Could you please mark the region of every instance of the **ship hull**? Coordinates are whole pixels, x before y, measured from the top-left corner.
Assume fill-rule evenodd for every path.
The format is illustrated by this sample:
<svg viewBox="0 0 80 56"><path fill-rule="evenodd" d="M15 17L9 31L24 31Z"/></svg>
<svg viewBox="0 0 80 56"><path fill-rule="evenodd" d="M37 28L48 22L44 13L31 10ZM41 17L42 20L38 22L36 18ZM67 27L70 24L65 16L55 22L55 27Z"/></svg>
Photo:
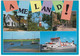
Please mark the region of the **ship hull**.
<svg viewBox="0 0 80 56"><path fill-rule="evenodd" d="M47 47L41 49L45 51L52 50L57 50L55 51L60 50L65 50L72 49L76 49L76 47L63 47L51 48L45 48Z"/></svg>

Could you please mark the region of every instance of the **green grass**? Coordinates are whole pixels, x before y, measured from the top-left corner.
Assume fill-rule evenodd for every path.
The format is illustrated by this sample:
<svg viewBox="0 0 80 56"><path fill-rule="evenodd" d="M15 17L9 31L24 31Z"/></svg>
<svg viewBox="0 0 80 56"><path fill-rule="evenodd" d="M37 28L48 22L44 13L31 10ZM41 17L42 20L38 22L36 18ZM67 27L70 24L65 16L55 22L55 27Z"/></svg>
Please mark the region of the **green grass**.
<svg viewBox="0 0 80 56"><path fill-rule="evenodd" d="M14 40L10 39L11 40L7 39L2 40L5 42L10 42L14 41L12 42L24 41L39 41L39 39L34 39L36 40L30 39L23 39L25 40L21 39L12 39Z"/></svg>

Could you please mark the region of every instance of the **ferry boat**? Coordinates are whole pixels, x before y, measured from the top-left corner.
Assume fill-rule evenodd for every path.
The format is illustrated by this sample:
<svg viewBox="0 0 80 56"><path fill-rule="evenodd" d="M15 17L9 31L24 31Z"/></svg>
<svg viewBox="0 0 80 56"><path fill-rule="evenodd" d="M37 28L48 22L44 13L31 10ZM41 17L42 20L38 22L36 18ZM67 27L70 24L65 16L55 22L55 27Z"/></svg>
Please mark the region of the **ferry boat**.
<svg viewBox="0 0 80 56"><path fill-rule="evenodd" d="M70 44L68 41L64 42L62 42L60 41L60 37L56 37L58 38L51 38L51 42L46 42L46 44L42 44L42 50L60 50L71 49L71 48L74 49L76 48L76 45L75 45L73 40Z"/></svg>

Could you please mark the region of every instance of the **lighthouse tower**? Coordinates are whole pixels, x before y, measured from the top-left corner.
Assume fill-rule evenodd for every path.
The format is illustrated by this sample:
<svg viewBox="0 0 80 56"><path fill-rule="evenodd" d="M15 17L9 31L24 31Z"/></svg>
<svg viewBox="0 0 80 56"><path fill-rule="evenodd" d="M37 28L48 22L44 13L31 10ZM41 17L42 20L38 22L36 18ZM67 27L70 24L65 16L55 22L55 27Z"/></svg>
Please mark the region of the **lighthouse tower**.
<svg viewBox="0 0 80 56"><path fill-rule="evenodd" d="M43 26L42 25L41 21L41 17L39 17L39 27Z"/></svg>

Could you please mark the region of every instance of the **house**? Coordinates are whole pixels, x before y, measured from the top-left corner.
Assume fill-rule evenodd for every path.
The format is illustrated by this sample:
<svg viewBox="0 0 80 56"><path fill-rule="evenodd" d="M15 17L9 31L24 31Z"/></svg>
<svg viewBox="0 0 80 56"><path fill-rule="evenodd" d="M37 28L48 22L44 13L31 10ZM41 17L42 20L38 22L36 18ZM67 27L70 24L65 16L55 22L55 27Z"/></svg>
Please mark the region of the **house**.
<svg viewBox="0 0 80 56"><path fill-rule="evenodd" d="M6 26L11 27L16 27L25 26L23 27L27 28L27 20L21 18L20 21L18 18L13 15L8 14L5 18L5 20ZM5 24L4 25L5 27Z"/></svg>

